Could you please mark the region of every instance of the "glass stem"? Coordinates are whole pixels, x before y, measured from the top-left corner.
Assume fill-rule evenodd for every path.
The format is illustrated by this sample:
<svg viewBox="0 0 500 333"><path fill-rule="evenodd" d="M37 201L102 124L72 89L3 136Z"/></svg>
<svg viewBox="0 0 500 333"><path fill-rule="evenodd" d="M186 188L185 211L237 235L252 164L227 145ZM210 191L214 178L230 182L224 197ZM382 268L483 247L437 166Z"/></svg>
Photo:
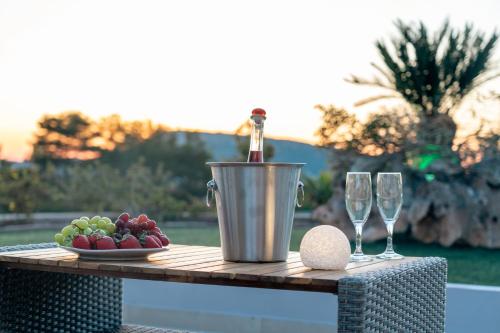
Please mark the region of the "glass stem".
<svg viewBox="0 0 500 333"><path fill-rule="evenodd" d="M386 220L386 226L388 234L387 239L387 244L385 252L388 253L392 253L394 252L393 247L393 231L394 223L392 222L387 222Z"/></svg>
<svg viewBox="0 0 500 333"><path fill-rule="evenodd" d="M355 240L356 244L356 246L354 254L357 255L361 255L363 254L362 247L362 233L363 223L356 223L355 226L356 236Z"/></svg>

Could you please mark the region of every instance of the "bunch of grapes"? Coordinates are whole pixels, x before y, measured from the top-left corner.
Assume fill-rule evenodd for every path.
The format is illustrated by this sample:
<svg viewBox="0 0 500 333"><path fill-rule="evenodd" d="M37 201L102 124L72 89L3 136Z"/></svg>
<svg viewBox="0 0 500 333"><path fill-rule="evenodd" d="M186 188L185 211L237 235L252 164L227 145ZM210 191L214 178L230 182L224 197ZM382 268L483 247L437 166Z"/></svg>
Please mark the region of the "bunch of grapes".
<svg viewBox="0 0 500 333"><path fill-rule="evenodd" d="M116 242L118 242L125 238L132 236L139 240L143 245L152 240L158 243L162 246L167 246L170 242L168 238L157 225L156 221L149 218L146 214L142 214L135 218L131 218L128 213L122 213L115 222L116 230L115 234L113 236Z"/></svg>
<svg viewBox="0 0 500 333"><path fill-rule="evenodd" d="M84 216L74 220L68 225L62 228L60 232L55 234L54 238L56 242L60 245L67 246L72 246L73 239L80 235L89 236L93 235L110 236L115 232L116 228L115 224L107 217L95 216L91 218Z"/></svg>
<svg viewBox="0 0 500 333"><path fill-rule="evenodd" d="M114 223L107 217L94 216L93 218L83 217L73 220L70 225L65 226L60 233L55 234L54 239L59 245L84 249L96 249L100 250L119 249L146 248L160 248L169 244L170 242L168 238L160 229L157 225L156 221L149 219L144 213L135 218L131 218L128 213L122 213Z"/></svg>

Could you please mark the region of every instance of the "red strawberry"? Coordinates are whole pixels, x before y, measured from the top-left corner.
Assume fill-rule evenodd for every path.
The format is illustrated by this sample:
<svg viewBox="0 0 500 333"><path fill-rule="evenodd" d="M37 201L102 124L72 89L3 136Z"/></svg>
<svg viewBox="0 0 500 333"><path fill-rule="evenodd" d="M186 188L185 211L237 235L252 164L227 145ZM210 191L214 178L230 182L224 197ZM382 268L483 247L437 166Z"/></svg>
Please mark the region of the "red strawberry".
<svg viewBox="0 0 500 333"><path fill-rule="evenodd" d="M144 248L160 248L162 247L161 242L156 236L152 235L146 235L146 236L142 238L144 239L143 244Z"/></svg>
<svg viewBox="0 0 500 333"><path fill-rule="evenodd" d="M123 249L140 248L141 248L141 245L137 238L134 236L129 234L129 235L124 236L122 240L121 240L119 244L119 248Z"/></svg>
<svg viewBox="0 0 500 333"><path fill-rule="evenodd" d="M159 238L163 246L168 246L170 243L170 241L166 235L162 234L159 234L161 235L157 238Z"/></svg>
<svg viewBox="0 0 500 333"><path fill-rule="evenodd" d="M156 221L152 220L148 220L147 223L147 228L148 230L152 230L157 227L157 225Z"/></svg>
<svg viewBox="0 0 500 333"><path fill-rule="evenodd" d="M126 223L127 222L129 221L130 217L131 216L127 213L125 212L121 214L118 218L120 220L121 220Z"/></svg>
<svg viewBox="0 0 500 333"><path fill-rule="evenodd" d="M96 242L96 248L99 250L106 250L115 249L117 248L114 241L111 237L107 236L103 236L99 238L98 238Z"/></svg>
<svg viewBox="0 0 500 333"><path fill-rule="evenodd" d="M73 239L72 244L72 246L76 248L85 249L91 249L91 246L88 238L84 235L78 235Z"/></svg>
<svg viewBox="0 0 500 333"><path fill-rule="evenodd" d="M96 233L92 233L92 234L88 236L88 238L91 248L95 249L96 247L97 238L101 236L100 235Z"/></svg>
<svg viewBox="0 0 500 333"><path fill-rule="evenodd" d="M160 235L162 235L162 232L161 231L153 230L149 230L148 233L149 235L153 235L157 237L158 238L160 238Z"/></svg>
<svg viewBox="0 0 500 333"><path fill-rule="evenodd" d="M158 237L154 235L150 235L153 239L158 245L160 247L162 247L162 243L159 237Z"/></svg>

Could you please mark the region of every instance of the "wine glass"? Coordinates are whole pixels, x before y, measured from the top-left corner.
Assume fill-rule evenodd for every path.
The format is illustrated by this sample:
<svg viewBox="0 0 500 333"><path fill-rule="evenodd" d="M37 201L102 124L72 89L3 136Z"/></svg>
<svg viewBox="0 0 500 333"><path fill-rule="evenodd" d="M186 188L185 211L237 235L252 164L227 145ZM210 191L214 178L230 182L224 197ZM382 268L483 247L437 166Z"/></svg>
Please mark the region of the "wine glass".
<svg viewBox="0 0 500 333"><path fill-rule="evenodd" d="M378 173L377 178L377 206L386 226L388 234L386 250L381 254L377 255L377 258L386 259L401 259L405 257L395 252L393 248L393 228L395 223L399 216L401 210L403 198L402 179L401 173Z"/></svg>
<svg viewBox="0 0 500 333"><path fill-rule="evenodd" d="M356 237L356 247L354 252L351 256L351 262L371 261L372 258L362 253L362 229L370 213L372 202L372 197L371 174L368 172L348 172L346 179L346 190L345 195L346 207L350 218L355 227Z"/></svg>

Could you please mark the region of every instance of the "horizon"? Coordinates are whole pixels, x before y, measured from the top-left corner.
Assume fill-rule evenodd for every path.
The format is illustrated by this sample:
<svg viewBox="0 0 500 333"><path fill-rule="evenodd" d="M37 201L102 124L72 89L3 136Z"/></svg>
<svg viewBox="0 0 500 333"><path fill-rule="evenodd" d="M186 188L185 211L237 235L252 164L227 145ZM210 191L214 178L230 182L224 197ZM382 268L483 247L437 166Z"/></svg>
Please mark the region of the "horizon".
<svg viewBox="0 0 500 333"><path fill-rule="evenodd" d="M189 129L181 128L168 128L167 131L170 132L184 132L201 134L220 135L227 135L231 136L233 135L244 136L248 136L243 134L235 134L234 131L214 130ZM278 141L287 141L292 142L314 146L317 146L317 143L308 141L304 139L291 137L269 135L265 134L265 139L273 140ZM26 158L22 159L15 159L3 158L0 153L0 161L3 160L7 162L14 163L21 163L30 162L30 155Z"/></svg>
<svg viewBox="0 0 500 333"><path fill-rule="evenodd" d="M423 4L418 1L399 2L390 0L371 2L355 1L339 5L325 0L312 3L279 1L270 3L261 1L236 5L229 1L218 0L208 3L193 0L173 3L128 1L73 2L32 0L28 2L4 1L0 4L0 108L2 115L0 126L1 158L20 161L27 158L31 148L29 143L41 115L77 110L95 119L116 113L126 120L148 120L179 130L232 133L248 118L251 108L261 107L267 110L266 137L317 144L314 133L320 124L320 113L313 108L317 104L334 104L362 116L378 109L377 104L354 108L354 102L378 93L376 89L351 85L343 80L351 73L369 77L375 73L369 62L380 62L373 43L379 38L387 39L396 32L392 23L398 18L408 21L422 20L434 31L448 16L453 27L462 27L467 21L489 34L499 25L491 13L500 11L500 2L480 0L473 7L451 1ZM482 111L496 121L499 113L493 107ZM499 79L486 86L485 90L500 88ZM498 46L493 59L498 61L500 50Z"/></svg>

